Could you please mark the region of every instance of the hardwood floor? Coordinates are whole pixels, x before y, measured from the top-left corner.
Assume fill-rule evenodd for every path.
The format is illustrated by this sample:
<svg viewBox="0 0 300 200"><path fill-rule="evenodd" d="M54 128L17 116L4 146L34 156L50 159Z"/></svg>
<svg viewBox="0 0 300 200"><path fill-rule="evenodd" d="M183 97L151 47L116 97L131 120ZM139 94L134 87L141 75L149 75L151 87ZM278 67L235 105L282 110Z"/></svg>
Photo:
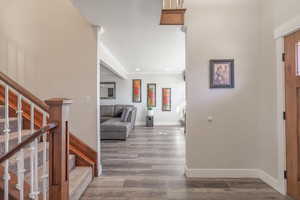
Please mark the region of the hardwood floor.
<svg viewBox="0 0 300 200"><path fill-rule="evenodd" d="M158 127L153 129L138 127L130 136L127 141L102 141L101 146L102 152L103 176L95 179L90 185L81 199L84 200L94 200L98 199L105 200L271 200L287 200L288 198L281 195L275 191L258 179L188 179L184 176L185 156L185 142L182 128L176 127Z"/></svg>

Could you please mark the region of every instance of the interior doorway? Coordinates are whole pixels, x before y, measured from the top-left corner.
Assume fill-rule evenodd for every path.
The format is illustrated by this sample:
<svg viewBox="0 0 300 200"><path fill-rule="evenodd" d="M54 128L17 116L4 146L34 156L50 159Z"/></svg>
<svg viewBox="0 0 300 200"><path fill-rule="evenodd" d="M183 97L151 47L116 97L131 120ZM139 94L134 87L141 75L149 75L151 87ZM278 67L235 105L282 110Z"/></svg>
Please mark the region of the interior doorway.
<svg viewBox="0 0 300 200"><path fill-rule="evenodd" d="M285 88L286 110L286 157L287 179L287 194L291 197L298 200L300 199L300 143L299 145L300 137L300 31L284 37L285 59Z"/></svg>

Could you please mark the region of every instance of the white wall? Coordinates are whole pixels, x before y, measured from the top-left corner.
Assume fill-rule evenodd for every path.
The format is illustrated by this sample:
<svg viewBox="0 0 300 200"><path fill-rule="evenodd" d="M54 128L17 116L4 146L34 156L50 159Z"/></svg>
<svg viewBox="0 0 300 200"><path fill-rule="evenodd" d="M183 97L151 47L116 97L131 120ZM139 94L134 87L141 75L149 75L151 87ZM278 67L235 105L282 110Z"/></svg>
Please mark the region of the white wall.
<svg viewBox="0 0 300 200"><path fill-rule="evenodd" d="M277 179L283 179L283 167L285 166L284 153L281 148L285 141L283 141L285 136L283 130L279 129L280 125L284 123L282 119L282 113L284 110L284 85L279 85L281 79L283 79L284 74L275 74L279 71L283 72L283 68L279 70L275 62L279 59L276 56L278 53L280 57L282 52L276 52L276 46L279 42L274 40L274 30L278 28L278 27L300 15L300 1L296 0L265 0L261 2L261 70L259 74L260 78L260 104L259 102L260 110L260 125L259 123L261 150L260 148L261 164L261 169L267 172ZM284 184L284 181L278 180L283 184Z"/></svg>
<svg viewBox="0 0 300 200"><path fill-rule="evenodd" d="M96 33L92 28L72 5L70 0L29 0L25 1L19 0L0 0L0 69L14 78L39 97L43 99L55 97L64 97L73 99L70 116L71 122L71 131L92 147L96 149L96 111L97 77L96 79L97 45Z"/></svg>
<svg viewBox="0 0 300 200"><path fill-rule="evenodd" d="M260 20L259 6L258 1L240 0L206 0L202 1L194 0L187 0L186 5L188 9L186 22L188 27L187 38L187 167L193 169L238 169L259 168L259 146L258 142L259 134L257 123L258 123L258 77L260 62L259 44L260 40L259 24ZM224 59L226 58L235 58L235 71L236 85L235 89L209 89L209 59ZM213 116L213 123L208 121L209 116Z"/></svg>
<svg viewBox="0 0 300 200"><path fill-rule="evenodd" d="M212 169L211 173L221 175L229 170L232 176L241 174L251 176L248 172L259 169L263 176L273 186L279 188L280 174L284 171L279 172L280 161L278 151L280 143L277 128L279 123L283 123L277 111L277 99L278 94L277 87L278 78L276 72L276 44L273 36L275 28L290 19L300 14L300 2L296 0L266 0L262 1L258 0L206 0L202 1L192 0L187 0L186 5L188 9L186 22L188 28L187 39L187 165L188 169L196 169L201 170ZM216 90L209 90L208 67L209 59L217 59L234 58L236 62L236 88L231 90L226 89ZM208 116L214 117L213 123L208 122ZM222 171L214 171L215 168ZM260 177L261 173L255 175Z"/></svg>
<svg viewBox="0 0 300 200"><path fill-rule="evenodd" d="M260 28L261 28L260 49L259 50L261 54L260 61L260 70L258 74L259 78L259 88L258 86L259 94L258 98L260 103L258 104L259 110L258 116L259 120L259 125L258 123L260 137L259 141L260 145L259 153L260 157L260 168L275 178L278 178L278 144L276 132L276 102L276 93L277 95L276 86L276 68L275 41L273 37L274 23L274 10L275 4L273 0L266 0L261 2L261 19Z"/></svg>
<svg viewBox="0 0 300 200"><path fill-rule="evenodd" d="M105 105L118 104L132 104L136 106L138 110L137 115L137 125L145 125L145 118L147 113L146 109L147 105L147 98L146 94L147 88L147 83L157 83L157 104L155 110L155 125L179 125L180 116L180 109L185 101L185 83L183 80L182 75L178 74L170 75L128 75L130 79L121 79L113 74L111 73L101 73L101 82L116 82L116 100L101 100L101 104ZM161 105L161 93L162 88L172 88L172 112L162 112ZM142 79L142 103L132 103L132 79Z"/></svg>
<svg viewBox="0 0 300 200"><path fill-rule="evenodd" d="M300 15L300 4L299 0L276 0L272 1L266 0L270 2L269 5L270 7L267 9L272 9L273 6L274 21L275 28L294 18L295 17Z"/></svg>

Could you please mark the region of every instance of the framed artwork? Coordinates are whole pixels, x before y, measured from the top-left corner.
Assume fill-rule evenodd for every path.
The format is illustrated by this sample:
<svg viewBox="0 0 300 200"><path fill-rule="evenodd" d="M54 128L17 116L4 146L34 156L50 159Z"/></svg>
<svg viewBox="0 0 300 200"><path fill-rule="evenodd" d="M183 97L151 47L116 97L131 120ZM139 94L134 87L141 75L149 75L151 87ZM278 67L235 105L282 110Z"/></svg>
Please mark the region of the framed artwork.
<svg viewBox="0 0 300 200"><path fill-rule="evenodd" d="M156 107L156 84L152 83L148 84L147 85L147 105L148 109L150 107Z"/></svg>
<svg viewBox="0 0 300 200"><path fill-rule="evenodd" d="M171 111L171 88L162 88L162 111Z"/></svg>
<svg viewBox="0 0 300 200"><path fill-rule="evenodd" d="M105 99L109 100L116 99L116 82L101 82L100 85L100 97L101 99Z"/></svg>
<svg viewBox="0 0 300 200"><path fill-rule="evenodd" d="M230 59L226 60L210 60L210 88L234 88L234 61L233 59Z"/></svg>
<svg viewBox="0 0 300 200"><path fill-rule="evenodd" d="M142 101L142 81L138 79L134 79L136 80L133 80L133 88L132 99L133 103L141 103Z"/></svg>

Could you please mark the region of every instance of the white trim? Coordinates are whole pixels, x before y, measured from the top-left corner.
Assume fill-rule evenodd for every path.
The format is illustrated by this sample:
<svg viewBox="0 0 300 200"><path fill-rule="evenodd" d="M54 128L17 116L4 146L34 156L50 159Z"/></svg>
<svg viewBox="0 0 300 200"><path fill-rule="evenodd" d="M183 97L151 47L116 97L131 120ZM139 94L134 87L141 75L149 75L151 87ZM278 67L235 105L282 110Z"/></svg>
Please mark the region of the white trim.
<svg viewBox="0 0 300 200"><path fill-rule="evenodd" d="M285 195L287 192L287 184L284 178L283 174L286 169L286 141L285 128L285 124L282 118L282 113L285 109L285 91L284 68L284 64L281 59L282 59L282 54L284 51L284 37L297 31L300 30L300 14L294 18L288 21L280 26L274 30L274 37L276 40L276 73L277 77L276 86L277 95L276 100L277 104L276 115L277 113L276 122L277 126L278 154L278 183L279 181L278 187L278 191Z"/></svg>
<svg viewBox="0 0 300 200"><path fill-rule="evenodd" d="M179 123L174 122L158 122L160 123L155 123L154 126L179 126L182 125L178 122ZM140 121L138 122L136 122L136 126L145 126L146 124L146 122Z"/></svg>
<svg viewBox="0 0 300 200"><path fill-rule="evenodd" d="M163 71L161 72L131 72L127 74L130 75L178 75L183 74L183 71L179 71L167 72Z"/></svg>
<svg viewBox="0 0 300 200"><path fill-rule="evenodd" d="M253 169L188 169L186 166L185 175L189 178L257 178L257 170Z"/></svg>
<svg viewBox="0 0 300 200"><path fill-rule="evenodd" d="M97 176L100 176L102 173L101 156L100 158L101 150L101 143L100 124L101 113L100 112L100 102L101 104L100 97L100 84L101 80L100 71L101 73L100 66L101 53L100 48L101 36L103 32L102 27L98 26L96 26L95 29L96 29L97 37L97 62L96 60L97 76L96 87L97 91L96 92L97 96L97 100L96 107L97 105L96 114L96 121L97 119L96 126L96 136L97 160L97 166L98 172Z"/></svg>
<svg viewBox="0 0 300 200"><path fill-rule="evenodd" d="M101 58L101 64L105 65L108 69L120 77L124 79L128 79L128 73L126 69L112 53L100 40L99 48L100 46Z"/></svg>
<svg viewBox="0 0 300 200"><path fill-rule="evenodd" d="M278 191L281 192L280 187L281 189L281 187L280 183L276 179L265 172L261 170L257 169L189 169L186 167L185 171L185 175L189 178L256 178L260 179L273 188Z"/></svg>
<svg viewBox="0 0 300 200"><path fill-rule="evenodd" d="M284 68L284 64L282 60L282 54L284 51L284 41L283 36L282 38L278 38L276 41L276 61L277 65L276 70L276 76L277 81L276 82L276 100L277 104L276 109L276 125L277 123L276 132L277 136L278 156L278 180L280 184L281 188L279 190L281 193L285 195L286 193L287 188L286 181L284 177L284 172L286 169L286 142L285 127L285 123L282 117L282 115L285 110L285 91Z"/></svg>
<svg viewBox="0 0 300 200"><path fill-rule="evenodd" d="M282 191L282 186L280 182L275 178L265 172L266 171L261 170L257 170L256 172L257 174L257 178L261 179L263 181L270 186L282 194L284 194L284 191Z"/></svg>
<svg viewBox="0 0 300 200"><path fill-rule="evenodd" d="M300 30L300 15L298 15L298 16L288 21L277 28L275 29L274 33L274 37L275 39L279 39L280 38L288 35L292 33L298 31L296 30Z"/></svg>

